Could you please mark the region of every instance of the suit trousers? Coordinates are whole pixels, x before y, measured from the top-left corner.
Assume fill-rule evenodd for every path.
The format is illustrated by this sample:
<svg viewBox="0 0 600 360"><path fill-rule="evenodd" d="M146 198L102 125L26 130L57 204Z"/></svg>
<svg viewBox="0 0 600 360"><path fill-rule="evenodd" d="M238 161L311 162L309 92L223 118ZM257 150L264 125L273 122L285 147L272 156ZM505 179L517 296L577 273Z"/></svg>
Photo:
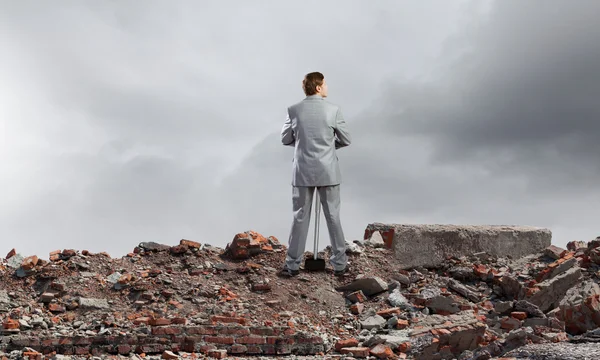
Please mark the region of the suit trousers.
<svg viewBox="0 0 600 360"><path fill-rule="evenodd" d="M347 266L346 245L340 219L340 184L336 185L317 187L299 187L293 186L293 220L289 237L289 246L285 262L287 268L293 270L298 270L302 262L311 218L311 209L313 202L313 195L316 188L319 192L320 200L328 229L332 251L332 255L329 260L334 270L342 270Z"/></svg>

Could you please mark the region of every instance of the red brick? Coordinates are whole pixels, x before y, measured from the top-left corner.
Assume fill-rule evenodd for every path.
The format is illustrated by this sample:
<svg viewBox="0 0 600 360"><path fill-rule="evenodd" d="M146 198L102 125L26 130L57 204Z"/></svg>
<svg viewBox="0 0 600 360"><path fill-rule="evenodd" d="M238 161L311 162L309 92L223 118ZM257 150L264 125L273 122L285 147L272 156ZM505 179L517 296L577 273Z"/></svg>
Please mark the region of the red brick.
<svg viewBox="0 0 600 360"><path fill-rule="evenodd" d="M58 313L62 313L66 311L66 307L57 303L49 303L48 306L49 311Z"/></svg>
<svg viewBox="0 0 600 360"><path fill-rule="evenodd" d="M30 360L42 360L42 354L34 351L26 351L21 355L24 357L28 357L29 359Z"/></svg>
<svg viewBox="0 0 600 360"><path fill-rule="evenodd" d="M13 329L18 329L20 328L20 324L17 320L11 319L9 318L4 321L3 326L4 329L12 330Z"/></svg>
<svg viewBox="0 0 600 360"><path fill-rule="evenodd" d="M411 348L411 343L409 342L405 342L400 344L399 345L397 349L399 352L404 353L408 352Z"/></svg>
<svg viewBox="0 0 600 360"><path fill-rule="evenodd" d="M149 324L151 319L148 317L138 317L140 318L136 318L133 322L135 325L146 324L146 325Z"/></svg>
<svg viewBox="0 0 600 360"><path fill-rule="evenodd" d="M354 347L358 346L359 343L357 339L351 338L348 339L340 340L336 342L335 347L336 351L338 351L338 352L343 348L350 347Z"/></svg>
<svg viewBox="0 0 600 360"><path fill-rule="evenodd" d="M246 323L246 319L244 318L231 317L223 316L218 316L216 315L211 317L211 321L212 321L216 323L222 322L220 323L238 323L243 325Z"/></svg>
<svg viewBox="0 0 600 360"><path fill-rule="evenodd" d="M122 355L126 355L134 351L131 345L125 344L119 344L117 348L118 353Z"/></svg>
<svg viewBox="0 0 600 360"><path fill-rule="evenodd" d="M515 318L509 317L505 317L501 319L501 328L504 329L509 330L513 330L521 327L521 321Z"/></svg>
<svg viewBox="0 0 600 360"><path fill-rule="evenodd" d="M401 312L399 308L395 307L394 308L390 308L378 311L376 314L385 318L388 318L394 315L395 314L400 314Z"/></svg>
<svg viewBox="0 0 600 360"><path fill-rule="evenodd" d="M247 352L248 348L244 345L239 344L235 344L233 345L232 345L229 351L232 354L242 354Z"/></svg>
<svg viewBox="0 0 600 360"><path fill-rule="evenodd" d="M37 264L39 260L37 256L35 255L33 255L26 258L22 261L21 267L25 270L30 270L34 268Z"/></svg>
<svg viewBox="0 0 600 360"><path fill-rule="evenodd" d="M243 336L238 338L237 338L236 342L242 344L264 344L267 342L266 341L265 337L257 336Z"/></svg>
<svg viewBox="0 0 600 360"><path fill-rule="evenodd" d="M228 337L210 336L205 336L203 341L210 343L223 344L227 344L231 345L235 343L235 342L233 337Z"/></svg>
<svg viewBox="0 0 600 360"><path fill-rule="evenodd" d="M360 303L356 303L356 304L351 305L350 310L354 315L358 315L362 313L364 309L364 304Z"/></svg>
<svg viewBox="0 0 600 360"><path fill-rule="evenodd" d="M13 249L9 251L10 252L6 255L6 259L8 259L15 255L16 255L16 250L14 247Z"/></svg>
<svg viewBox="0 0 600 360"><path fill-rule="evenodd" d="M151 331L153 335L177 335L182 333L182 329L179 327L173 327L162 326L158 327L152 327L152 331Z"/></svg>
<svg viewBox="0 0 600 360"><path fill-rule="evenodd" d="M227 351L225 350L211 350L209 351L208 352L208 356L212 358L221 359L225 359L227 356Z"/></svg>
<svg viewBox="0 0 600 360"><path fill-rule="evenodd" d="M408 327L409 326L409 322L407 320L399 319L396 325L397 330L398 329L404 329Z"/></svg>
<svg viewBox="0 0 600 360"><path fill-rule="evenodd" d="M76 255L76 251L72 249L65 249L62 251L62 255L66 257L72 257Z"/></svg>
<svg viewBox="0 0 600 360"><path fill-rule="evenodd" d="M200 248L201 246L201 244L197 242L189 240L182 239L181 241L180 239L180 245L182 245L186 246L190 248Z"/></svg>
<svg viewBox="0 0 600 360"><path fill-rule="evenodd" d="M164 326L169 325L171 324L171 320L164 318L157 318L155 319L150 319L149 324L152 326Z"/></svg>
<svg viewBox="0 0 600 360"><path fill-rule="evenodd" d="M523 312L511 312L511 317L512 317L519 320L525 320L527 317L527 313Z"/></svg>
<svg viewBox="0 0 600 360"><path fill-rule="evenodd" d="M368 357L370 353L370 349L367 347L346 347L348 348L344 348L339 351L342 354L348 354L352 353L354 357Z"/></svg>
<svg viewBox="0 0 600 360"><path fill-rule="evenodd" d="M378 344L370 350L370 354L378 358L379 359L383 359L394 358L395 356L393 352L390 347L383 344Z"/></svg>

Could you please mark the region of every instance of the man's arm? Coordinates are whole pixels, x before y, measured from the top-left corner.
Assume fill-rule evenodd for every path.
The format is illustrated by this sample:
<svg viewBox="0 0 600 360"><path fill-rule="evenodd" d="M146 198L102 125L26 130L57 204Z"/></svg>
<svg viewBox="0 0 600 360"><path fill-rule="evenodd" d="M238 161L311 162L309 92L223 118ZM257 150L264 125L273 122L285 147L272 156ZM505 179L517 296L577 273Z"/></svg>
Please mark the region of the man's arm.
<svg viewBox="0 0 600 360"><path fill-rule="evenodd" d="M346 124L341 111L338 107L336 114L336 125L334 129L336 139L335 144L336 149L342 148L347 146L351 144L351 137L347 128Z"/></svg>
<svg viewBox="0 0 600 360"><path fill-rule="evenodd" d="M292 123L289 114L289 108L288 110L287 117L282 129L281 134L281 140L283 145L290 146L294 146L295 144L295 138L292 127Z"/></svg>

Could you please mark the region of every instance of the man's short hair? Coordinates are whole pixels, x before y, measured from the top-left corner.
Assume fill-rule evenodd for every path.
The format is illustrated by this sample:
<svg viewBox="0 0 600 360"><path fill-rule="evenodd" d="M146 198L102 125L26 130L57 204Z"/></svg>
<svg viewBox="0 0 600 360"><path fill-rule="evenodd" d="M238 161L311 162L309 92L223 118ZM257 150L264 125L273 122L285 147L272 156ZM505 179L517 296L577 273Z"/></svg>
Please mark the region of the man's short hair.
<svg viewBox="0 0 600 360"><path fill-rule="evenodd" d="M323 74L319 72L312 72L305 75L303 82L303 89L306 96L310 96L316 94L317 90L316 91L317 86L322 86L324 78Z"/></svg>

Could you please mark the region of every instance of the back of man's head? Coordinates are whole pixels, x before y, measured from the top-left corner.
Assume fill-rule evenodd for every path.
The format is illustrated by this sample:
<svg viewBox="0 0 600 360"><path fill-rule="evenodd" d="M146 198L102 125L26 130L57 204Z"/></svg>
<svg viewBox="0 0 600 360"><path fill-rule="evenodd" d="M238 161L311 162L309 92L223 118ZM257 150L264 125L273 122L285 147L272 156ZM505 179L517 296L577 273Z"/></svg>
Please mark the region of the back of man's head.
<svg viewBox="0 0 600 360"><path fill-rule="evenodd" d="M312 72L305 75L304 79L302 84L304 93L308 96L314 95L318 93L317 87L323 86L324 79L324 75L319 72Z"/></svg>

